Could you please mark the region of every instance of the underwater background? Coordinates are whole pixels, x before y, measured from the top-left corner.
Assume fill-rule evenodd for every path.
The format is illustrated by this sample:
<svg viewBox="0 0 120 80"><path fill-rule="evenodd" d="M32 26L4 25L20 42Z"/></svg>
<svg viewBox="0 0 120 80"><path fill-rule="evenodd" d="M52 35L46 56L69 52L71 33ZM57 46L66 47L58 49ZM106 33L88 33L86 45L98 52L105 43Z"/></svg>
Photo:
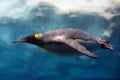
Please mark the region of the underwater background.
<svg viewBox="0 0 120 80"><path fill-rule="evenodd" d="M87 80L92 79L99 80L97 79L119 80L120 78L120 0L0 0L0 80ZM56 29L60 29L61 28L78 28L84 30L102 38L105 38L111 41L111 44L115 47L115 51L101 50L94 52L100 56L98 59L94 59L83 57L84 58L76 57L64 57L58 56L44 52L36 46L29 44L13 44L12 41L16 40L35 33L40 33Z"/></svg>

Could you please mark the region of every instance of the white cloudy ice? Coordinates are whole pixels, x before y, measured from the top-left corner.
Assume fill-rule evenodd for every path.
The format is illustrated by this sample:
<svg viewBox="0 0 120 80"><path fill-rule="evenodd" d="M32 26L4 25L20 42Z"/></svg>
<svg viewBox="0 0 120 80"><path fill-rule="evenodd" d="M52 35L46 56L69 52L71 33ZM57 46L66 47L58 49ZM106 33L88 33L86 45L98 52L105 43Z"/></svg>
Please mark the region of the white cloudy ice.
<svg viewBox="0 0 120 80"><path fill-rule="evenodd" d="M52 5L58 9L58 12L67 13L74 12L78 11L76 12L91 13L103 13L105 9L113 3L120 3L120 0L0 0L0 16L1 18L5 17L14 18L14 19L18 18L22 18L28 15L26 14L29 13L30 10L36 7L41 3L44 2L48 3Z"/></svg>

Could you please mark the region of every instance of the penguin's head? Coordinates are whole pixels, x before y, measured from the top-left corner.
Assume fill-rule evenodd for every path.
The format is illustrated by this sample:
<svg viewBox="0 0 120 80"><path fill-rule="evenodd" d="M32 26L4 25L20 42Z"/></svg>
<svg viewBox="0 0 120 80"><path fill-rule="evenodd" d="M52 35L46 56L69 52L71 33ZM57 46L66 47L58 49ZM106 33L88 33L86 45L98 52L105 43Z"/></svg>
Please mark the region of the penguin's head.
<svg viewBox="0 0 120 80"><path fill-rule="evenodd" d="M26 37L19 40L13 41L13 43L24 42L32 44L38 45L38 46L44 42L41 40L41 34L32 34L34 35L30 35Z"/></svg>

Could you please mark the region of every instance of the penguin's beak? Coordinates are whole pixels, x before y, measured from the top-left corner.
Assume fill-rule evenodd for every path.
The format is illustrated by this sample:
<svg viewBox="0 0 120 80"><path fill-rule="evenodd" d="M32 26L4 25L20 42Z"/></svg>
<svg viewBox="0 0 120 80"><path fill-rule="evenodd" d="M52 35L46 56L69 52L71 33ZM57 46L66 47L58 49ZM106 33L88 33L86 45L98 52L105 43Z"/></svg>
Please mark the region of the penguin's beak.
<svg viewBox="0 0 120 80"><path fill-rule="evenodd" d="M24 38L22 39L13 41L13 43L24 42L28 41Z"/></svg>

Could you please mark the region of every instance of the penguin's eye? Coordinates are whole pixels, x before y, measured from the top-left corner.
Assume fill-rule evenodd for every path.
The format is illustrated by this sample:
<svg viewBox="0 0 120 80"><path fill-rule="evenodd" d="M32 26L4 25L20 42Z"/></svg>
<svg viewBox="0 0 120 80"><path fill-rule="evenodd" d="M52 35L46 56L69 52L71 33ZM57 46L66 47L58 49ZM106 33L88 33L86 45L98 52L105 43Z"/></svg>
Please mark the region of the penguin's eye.
<svg viewBox="0 0 120 80"><path fill-rule="evenodd" d="M40 35L38 34L34 34L34 37L37 39L41 38L40 37Z"/></svg>

